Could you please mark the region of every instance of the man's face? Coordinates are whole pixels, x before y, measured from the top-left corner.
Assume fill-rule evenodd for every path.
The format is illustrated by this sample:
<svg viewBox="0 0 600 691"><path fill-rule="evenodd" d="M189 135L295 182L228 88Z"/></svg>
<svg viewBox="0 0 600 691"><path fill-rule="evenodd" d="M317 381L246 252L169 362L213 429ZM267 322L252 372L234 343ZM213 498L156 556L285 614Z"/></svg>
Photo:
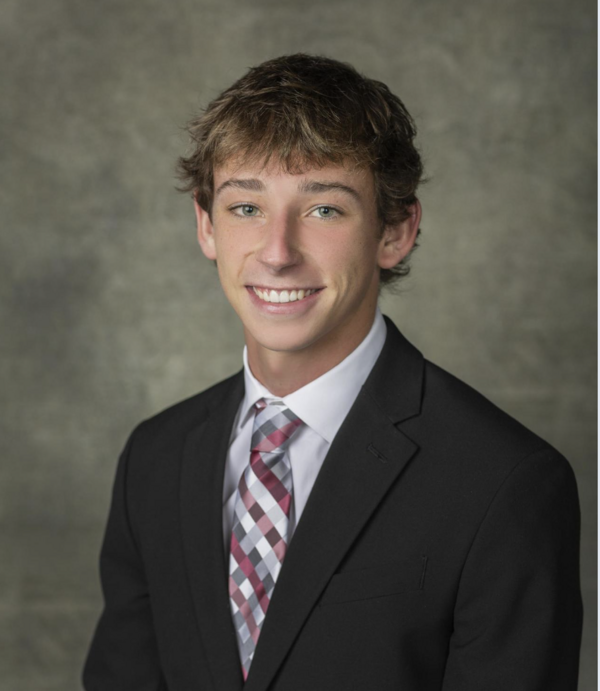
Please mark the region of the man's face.
<svg viewBox="0 0 600 691"><path fill-rule="evenodd" d="M199 240L206 257L216 260L223 289L243 324L249 350L294 351L309 349L316 355L328 350L341 350L360 333L362 338L371 326L377 301L380 269L396 265L399 241L392 243L387 232L382 238L376 208L374 182L371 172L332 165L295 174L285 173L277 166L243 165L232 162L216 170L214 176L214 198L211 217L197 206ZM411 248L402 246L403 255Z"/></svg>

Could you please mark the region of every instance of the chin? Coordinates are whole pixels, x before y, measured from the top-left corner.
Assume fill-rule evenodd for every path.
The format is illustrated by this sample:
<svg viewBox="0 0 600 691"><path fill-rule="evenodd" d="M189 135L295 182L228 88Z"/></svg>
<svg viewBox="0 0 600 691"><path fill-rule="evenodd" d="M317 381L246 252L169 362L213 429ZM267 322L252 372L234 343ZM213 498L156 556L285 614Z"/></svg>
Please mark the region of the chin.
<svg viewBox="0 0 600 691"><path fill-rule="evenodd" d="M281 328L264 329L257 332L258 337L254 334L252 334L257 345L261 348L272 351L279 352L294 352L302 350L310 346L318 337L315 333L310 333L305 329L291 329L288 325Z"/></svg>
<svg viewBox="0 0 600 691"><path fill-rule="evenodd" d="M311 344L310 339L278 338L267 339L263 338L259 342L257 339L257 345L263 349L278 352L295 352L303 350Z"/></svg>

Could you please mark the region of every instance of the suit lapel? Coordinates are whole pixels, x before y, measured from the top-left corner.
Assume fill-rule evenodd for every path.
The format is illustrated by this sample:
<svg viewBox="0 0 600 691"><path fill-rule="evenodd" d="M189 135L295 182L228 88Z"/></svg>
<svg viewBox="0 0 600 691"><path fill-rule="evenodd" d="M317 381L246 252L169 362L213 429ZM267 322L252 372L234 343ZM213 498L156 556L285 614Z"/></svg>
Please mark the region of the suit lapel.
<svg viewBox="0 0 600 691"><path fill-rule="evenodd" d="M372 372L337 435L324 462L291 542L271 600L244 691L258 691L267 689L330 578L352 544L403 469L419 448L397 428L396 423L417 414L420 409L423 372L423 357L397 330L388 319L388 334L384 348Z"/></svg>
<svg viewBox="0 0 600 691"><path fill-rule="evenodd" d="M181 520L186 564L188 571L191 590L202 639L215 688L221 691L239 691L244 685L229 606L228 585L228 566L223 547L222 518L223 477L230 433L243 392L243 376L240 372L233 380L228 392L214 406L206 420L188 434L184 447L180 489L181 505Z"/></svg>

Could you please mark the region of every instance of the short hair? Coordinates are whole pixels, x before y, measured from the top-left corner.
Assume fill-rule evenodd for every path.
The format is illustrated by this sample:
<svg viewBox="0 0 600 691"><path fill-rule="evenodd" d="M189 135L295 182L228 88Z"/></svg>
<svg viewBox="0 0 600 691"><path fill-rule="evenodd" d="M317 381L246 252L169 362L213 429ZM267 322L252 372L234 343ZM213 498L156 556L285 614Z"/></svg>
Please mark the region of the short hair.
<svg viewBox="0 0 600 691"><path fill-rule="evenodd" d="M413 119L400 99L384 83L364 77L350 65L330 58L299 53L271 59L253 68L211 102L205 110L187 125L193 148L189 156L179 158L178 169L182 191L192 192L201 207L210 213L214 194L213 171L230 159L268 163L274 159L288 172L296 173L330 164L351 164L371 170L374 178L377 208L381 228L405 220L410 214L410 208L416 201L416 191L424 173L420 155L414 144L416 129ZM387 285L409 273L408 255L395 267L380 271L380 285Z"/></svg>

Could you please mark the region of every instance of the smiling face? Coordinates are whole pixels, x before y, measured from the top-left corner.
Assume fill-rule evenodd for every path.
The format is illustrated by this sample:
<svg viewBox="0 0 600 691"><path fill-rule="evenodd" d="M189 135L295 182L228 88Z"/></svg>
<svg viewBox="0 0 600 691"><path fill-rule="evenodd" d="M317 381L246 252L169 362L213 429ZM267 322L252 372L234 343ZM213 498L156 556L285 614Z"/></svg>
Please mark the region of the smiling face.
<svg viewBox="0 0 600 691"><path fill-rule="evenodd" d="M418 226L418 203L411 218L394 228L387 228L382 236L376 208L373 175L368 171L331 165L294 174L283 171L279 166L237 165L231 163L216 170L214 176L214 198L211 216L196 204L199 242L206 256L216 261L222 285L227 297L243 323L250 360L269 358L269 353L302 353L302 358L317 358L333 367L354 349L367 334L372 324L377 302L380 268L390 268L403 258L412 247Z"/></svg>

